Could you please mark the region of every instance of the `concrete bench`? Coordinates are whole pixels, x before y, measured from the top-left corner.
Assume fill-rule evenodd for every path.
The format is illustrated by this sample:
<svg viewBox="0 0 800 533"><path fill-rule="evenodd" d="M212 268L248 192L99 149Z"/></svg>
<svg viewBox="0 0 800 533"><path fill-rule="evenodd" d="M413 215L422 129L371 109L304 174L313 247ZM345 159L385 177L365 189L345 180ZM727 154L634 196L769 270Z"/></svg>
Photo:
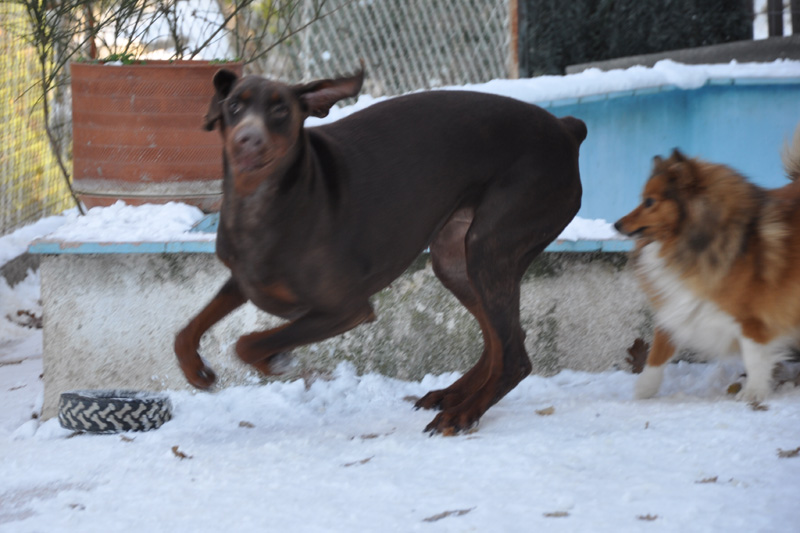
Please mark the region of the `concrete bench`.
<svg viewBox="0 0 800 533"><path fill-rule="evenodd" d="M60 392L84 388L115 388L157 390L190 388L178 368L172 348L175 333L212 298L228 276L227 269L215 258L213 241L122 243L57 242L44 240L34 243L29 250L40 257L41 290L44 313L44 419L56 416ZM522 284L522 320L535 373L552 374L566 368L601 372L623 361L628 345L648 328L647 306L625 264L630 242L622 240L555 242L531 267ZM282 379L329 373L342 361L349 361L361 372L377 372L401 379L419 380L426 374L468 370L481 354L480 332L474 319L435 278L425 253L400 278L373 298L378 320L333 339L296 350L294 366ZM248 303L211 329L202 340L201 353L218 373L218 387L261 382L267 379L236 359L234 343L244 333L277 325L281 322Z"/></svg>

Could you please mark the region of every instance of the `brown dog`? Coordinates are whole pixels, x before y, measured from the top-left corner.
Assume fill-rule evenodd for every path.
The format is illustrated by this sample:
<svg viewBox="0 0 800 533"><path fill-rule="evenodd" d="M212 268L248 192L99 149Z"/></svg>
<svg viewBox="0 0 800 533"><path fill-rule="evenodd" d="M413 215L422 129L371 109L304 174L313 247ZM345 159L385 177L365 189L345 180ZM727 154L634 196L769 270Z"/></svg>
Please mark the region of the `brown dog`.
<svg viewBox="0 0 800 533"><path fill-rule="evenodd" d="M364 71L352 76L291 86L254 76L241 78L223 69L214 78L216 93L206 118L208 130L218 125L224 142L224 197L217 239L217 255L231 269L231 277L215 297L177 336L174 349L188 382L205 390L216 378L197 353L200 339L208 328L249 299L262 309L289 321L281 327L240 337L236 347L239 358L266 374L274 374L273 358L297 347L329 338L375 318L369 298L395 280L428 245L435 274L480 322L485 348L479 362L450 388L431 392L417 402L416 407L443 409L425 431L453 433L472 427L486 410L518 384L531 370L519 317L520 280L530 263L568 224L580 207L581 191L578 162L579 146L587 134L584 122L570 117L558 119L541 108L504 97L462 91L435 91L389 99L329 125L304 129L307 116L324 117L337 101L359 94Z"/></svg>

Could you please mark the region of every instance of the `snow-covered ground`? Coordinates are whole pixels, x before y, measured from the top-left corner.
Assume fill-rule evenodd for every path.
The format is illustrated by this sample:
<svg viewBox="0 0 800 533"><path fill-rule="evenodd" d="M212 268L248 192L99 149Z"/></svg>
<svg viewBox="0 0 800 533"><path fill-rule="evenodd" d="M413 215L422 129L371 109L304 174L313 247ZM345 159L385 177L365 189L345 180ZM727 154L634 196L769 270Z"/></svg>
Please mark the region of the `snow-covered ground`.
<svg viewBox="0 0 800 533"><path fill-rule="evenodd" d="M233 388L209 393L170 392L175 418L154 432L103 436L70 434L54 419L41 423L33 419L42 398L40 331L18 328L16 348L0 347L0 531L5 532L210 532L497 531L610 531L794 532L800 522L800 457L780 457L800 446L800 389L785 385L769 402L767 411L756 411L725 393L729 384L739 379L739 363L670 365L662 394L650 401L632 400L634 376L624 370L597 374L565 372L550 378L531 376L484 416L476 432L458 437L429 437L421 432L433 413L413 410L410 398L449 384L456 375L428 376L420 382L403 382L376 375L357 376L347 365L325 379ZM0 283L2 316L29 305L36 279L33 275L15 290L19 303L9 306L9 290Z"/></svg>
<svg viewBox="0 0 800 533"><path fill-rule="evenodd" d="M420 382L403 382L376 375L359 376L343 364L334 375L286 383L231 388L210 393L170 392L175 418L154 432L106 436L72 435L53 420L36 420L42 401L41 330L21 326L41 316L38 274L32 273L13 289L0 280L0 532L174 532L259 532L560 531L623 532L627 531L796 532L800 519L800 389L785 383L767 403L768 410L755 410L726 394L729 385L740 380L740 361L669 365L662 393L647 402L632 399L635 376L624 370L593 374L566 371L549 378L530 376L484 416L476 432L456 437L429 437L421 432L434 413L412 410L413 398L451 383L457 375L428 376ZM64 240L122 241L203 238L185 233L201 214L184 206L134 208L119 205L81 217L68 212L0 239L0 265L20 253L32 239L48 234ZM653 69L630 69L629 76L591 71L570 78L546 77L537 82L491 82L489 90L527 99L549 83L548 98L555 99L644 86L701 84L715 76L800 77L800 62L781 61L767 66L686 67L667 62ZM561 237L595 239L612 237L605 221L576 221ZM355 108L371 103L363 96Z"/></svg>
<svg viewBox="0 0 800 533"><path fill-rule="evenodd" d="M116 531L279 532L424 531L719 531L792 531L800 521L800 457L780 457L800 447L800 389L785 383L761 412L729 397L727 387L738 380L743 366L738 362L670 365L662 394L650 401L633 400L634 375L622 370L597 374L565 372L550 378L531 376L484 416L476 432L456 437L429 437L421 432L434 414L412 409L413 398L451 383L457 375L428 376L420 382L404 382L377 375L358 376L343 364L334 375L318 379L233 388L208 393L170 392L175 418L154 432L104 436L71 434L54 419L41 423L36 417L42 402L41 330L16 325L40 315L38 274L32 273L13 289L0 280L0 532ZM68 212L0 239L0 248L10 255L44 230L66 240L140 240L144 234L179 240L202 213L183 205L131 207L120 204L79 217ZM600 222L583 221L572 229L575 238L605 226ZM147 233L150 225L162 233Z"/></svg>

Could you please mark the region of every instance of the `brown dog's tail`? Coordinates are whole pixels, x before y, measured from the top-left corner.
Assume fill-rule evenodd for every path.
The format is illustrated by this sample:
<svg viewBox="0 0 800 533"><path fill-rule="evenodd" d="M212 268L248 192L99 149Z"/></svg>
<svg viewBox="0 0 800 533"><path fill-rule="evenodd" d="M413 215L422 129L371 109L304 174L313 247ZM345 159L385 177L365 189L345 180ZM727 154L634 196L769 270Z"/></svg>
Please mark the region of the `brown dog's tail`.
<svg viewBox="0 0 800 533"><path fill-rule="evenodd" d="M789 178L793 181L800 179L800 123L795 132L793 140L790 144L786 144L781 154L784 167Z"/></svg>
<svg viewBox="0 0 800 533"><path fill-rule="evenodd" d="M587 135L587 128L584 122L581 120L571 116L567 116L560 119L566 127L578 144L582 143L585 139Z"/></svg>

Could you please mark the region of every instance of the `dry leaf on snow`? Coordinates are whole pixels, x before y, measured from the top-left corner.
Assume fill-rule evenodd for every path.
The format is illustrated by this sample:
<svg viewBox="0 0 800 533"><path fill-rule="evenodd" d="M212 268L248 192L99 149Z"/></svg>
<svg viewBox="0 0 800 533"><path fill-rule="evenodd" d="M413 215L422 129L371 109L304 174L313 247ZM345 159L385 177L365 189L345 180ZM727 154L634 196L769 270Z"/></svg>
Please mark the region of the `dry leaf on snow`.
<svg viewBox="0 0 800 533"><path fill-rule="evenodd" d="M631 347L627 349L629 355L626 359L626 361L631 367L633 373L638 374L642 372L644 368L649 350L650 347L648 343L641 338L637 338Z"/></svg>
<svg viewBox="0 0 800 533"><path fill-rule="evenodd" d="M349 467L357 465L362 465L367 463L375 456L371 456L362 460L343 464L342 466L345 467Z"/></svg>
<svg viewBox="0 0 800 533"><path fill-rule="evenodd" d="M458 510L450 511L446 511L430 517L423 519L423 521L428 522L435 522L444 518L451 516L461 516L467 514L475 508L471 508L469 509Z"/></svg>
<svg viewBox="0 0 800 533"><path fill-rule="evenodd" d="M800 447L790 450L786 450L778 449L778 458L792 458L800 456Z"/></svg>
<svg viewBox="0 0 800 533"><path fill-rule="evenodd" d="M714 477L705 478L695 482L698 484L709 484L716 483L718 480L718 476L712 476Z"/></svg>
<svg viewBox="0 0 800 533"><path fill-rule="evenodd" d="M171 449L174 455L182 460L187 459L192 459L192 456L186 454L178 449L179 447L180 446L176 445L171 448Z"/></svg>

